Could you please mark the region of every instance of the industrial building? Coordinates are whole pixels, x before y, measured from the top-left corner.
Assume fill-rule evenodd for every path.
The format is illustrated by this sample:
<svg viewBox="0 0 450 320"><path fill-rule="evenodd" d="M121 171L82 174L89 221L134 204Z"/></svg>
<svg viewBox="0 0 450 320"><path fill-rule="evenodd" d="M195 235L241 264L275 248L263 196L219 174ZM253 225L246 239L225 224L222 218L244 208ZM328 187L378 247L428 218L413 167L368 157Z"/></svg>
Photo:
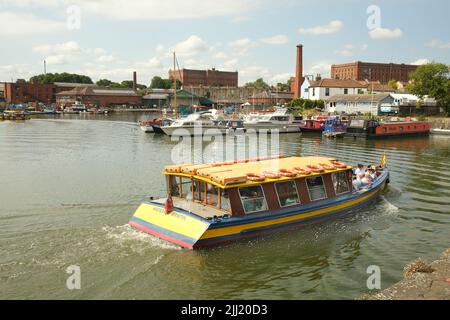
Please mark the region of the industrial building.
<svg viewBox="0 0 450 320"><path fill-rule="evenodd" d="M417 69L417 65L398 64L390 63L374 63L357 61L352 63L342 64L333 64L331 67L331 77L334 79L349 79L359 81L378 81L385 84L392 80L395 80L403 82L409 82L409 74Z"/></svg>
<svg viewBox="0 0 450 320"><path fill-rule="evenodd" d="M183 68L183 69L174 71L172 70L169 71L169 79L173 80L174 79L181 81L184 87L190 86L225 87L238 87L238 72L219 71L214 68L209 70L199 70L187 69Z"/></svg>

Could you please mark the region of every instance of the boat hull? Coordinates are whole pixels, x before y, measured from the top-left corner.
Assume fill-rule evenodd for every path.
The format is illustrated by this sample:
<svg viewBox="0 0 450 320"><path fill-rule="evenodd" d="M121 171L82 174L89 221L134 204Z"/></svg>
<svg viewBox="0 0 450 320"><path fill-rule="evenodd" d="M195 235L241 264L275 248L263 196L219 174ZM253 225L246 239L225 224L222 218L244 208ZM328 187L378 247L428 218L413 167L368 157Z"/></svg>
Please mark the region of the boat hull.
<svg viewBox="0 0 450 320"><path fill-rule="evenodd" d="M278 130L279 133L300 133L301 131L299 126L293 125L260 125L244 124L244 130L249 131L253 130L257 133L261 132L264 133L269 133L273 130Z"/></svg>
<svg viewBox="0 0 450 320"><path fill-rule="evenodd" d="M147 133L153 133L154 131L153 126L149 125L141 125L140 127L142 131L146 132Z"/></svg>
<svg viewBox="0 0 450 320"><path fill-rule="evenodd" d="M443 135L450 136L450 129L432 129L431 132L434 135Z"/></svg>
<svg viewBox="0 0 450 320"><path fill-rule="evenodd" d="M190 249L198 249L211 247L235 241L253 238L287 229L295 228L343 216L358 208L366 205L375 200L388 182L390 173L386 170L377 180L374 184L367 189L351 193L329 200L321 201L302 206L287 208L272 212L236 217L212 219L208 220L187 211L177 208L170 214L165 214L163 205L155 202L143 203L129 222L131 226L177 245Z"/></svg>
<svg viewBox="0 0 450 320"><path fill-rule="evenodd" d="M179 127L168 126L166 127L161 127L161 129L166 135L171 136L206 136L223 135L229 132L229 128L211 127L185 127L187 126Z"/></svg>

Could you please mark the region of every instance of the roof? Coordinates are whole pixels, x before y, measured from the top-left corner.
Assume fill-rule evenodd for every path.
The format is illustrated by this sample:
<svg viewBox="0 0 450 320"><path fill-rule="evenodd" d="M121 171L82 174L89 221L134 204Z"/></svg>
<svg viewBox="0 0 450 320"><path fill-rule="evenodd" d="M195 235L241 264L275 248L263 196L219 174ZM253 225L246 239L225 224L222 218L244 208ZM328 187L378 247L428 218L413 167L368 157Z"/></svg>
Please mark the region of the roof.
<svg viewBox="0 0 450 320"><path fill-rule="evenodd" d="M349 79L320 79L322 80L312 81L310 83L310 87L318 87L349 88L367 88L367 85L365 85L355 80Z"/></svg>
<svg viewBox="0 0 450 320"><path fill-rule="evenodd" d="M308 165L318 165L322 163L328 163L337 159L326 157L290 157L286 158L272 157L273 158L248 161L248 160L226 163L214 163L194 165L195 164L185 164L166 166L164 174L175 175L180 175L188 177L193 177L213 184L223 188L265 183L281 180L280 181L292 179L295 177L283 177L273 179L266 178L263 182L254 182L248 181L247 175L251 173L261 175L266 171L277 172L282 169L292 170L297 167L304 168ZM350 168L350 166L344 169L335 169L328 172L346 170ZM301 177L301 175L297 175L296 178Z"/></svg>
<svg viewBox="0 0 450 320"><path fill-rule="evenodd" d="M184 90L178 90L177 93L177 98L184 99L197 99L200 98L196 95L188 91ZM173 96L173 93L171 93L170 96Z"/></svg>
<svg viewBox="0 0 450 320"><path fill-rule="evenodd" d="M74 96L72 95L81 96L100 96L104 95L113 96L138 96L133 90L125 89L99 89L92 87L86 86L84 87L76 87L71 90L63 91L57 94L57 96Z"/></svg>
<svg viewBox="0 0 450 320"><path fill-rule="evenodd" d="M75 83L56 82L55 82L54 84L55 86L64 87L97 87L97 85L93 84Z"/></svg>
<svg viewBox="0 0 450 320"><path fill-rule="evenodd" d="M169 94L167 93L150 93L144 96L143 97L144 100L164 100L168 98Z"/></svg>
<svg viewBox="0 0 450 320"><path fill-rule="evenodd" d="M356 102L362 102L381 101L385 99L391 95L389 94L382 93L378 93L376 94L354 94L348 95L342 94L334 95L325 100L327 101L331 101L335 102L335 101Z"/></svg>

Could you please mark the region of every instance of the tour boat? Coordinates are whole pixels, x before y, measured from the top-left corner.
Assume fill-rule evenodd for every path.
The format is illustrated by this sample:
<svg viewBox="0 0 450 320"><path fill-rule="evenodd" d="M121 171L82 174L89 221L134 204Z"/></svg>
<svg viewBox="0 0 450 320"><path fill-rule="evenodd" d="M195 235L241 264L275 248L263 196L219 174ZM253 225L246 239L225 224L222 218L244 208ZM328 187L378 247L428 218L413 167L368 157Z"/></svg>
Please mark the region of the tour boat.
<svg viewBox="0 0 450 320"><path fill-rule="evenodd" d="M31 119L31 118L29 114L22 110L14 109L10 109L12 110L5 110L0 119L1 120L20 121L27 120Z"/></svg>
<svg viewBox="0 0 450 320"><path fill-rule="evenodd" d="M373 182L355 191L352 184L352 167L333 158L325 157L277 157L194 165L190 164L165 166L163 173L166 177L167 197L142 203L128 223L135 228L185 248L194 249L209 247L242 239L252 238L284 229L302 226L351 213L355 209L368 204L377 197L389 181L389 172L386 166L386 156L384 156L378 169L376 178Z"/></svg>
<svg viewBox="0 0 450 320"><path fill-rule="evenodd" d="M395 137L396 138L416 136L425 136L430 134L431 126L429 122L411 121L392 121L380 122L376 120L362 120L352 119L347 128L346 136L355 137L361 137L369 139L379 139Z"/></svg>
<svg viewBox="0 0 450 320"><path fill-rule="evenodd" d="M277 108L274 112L262 114L251 114L244 118L244 127L246 131L253 130L256 132L264 131L277 130L281 133L300 133L300 120L296 117L286 108Z"/></svg>

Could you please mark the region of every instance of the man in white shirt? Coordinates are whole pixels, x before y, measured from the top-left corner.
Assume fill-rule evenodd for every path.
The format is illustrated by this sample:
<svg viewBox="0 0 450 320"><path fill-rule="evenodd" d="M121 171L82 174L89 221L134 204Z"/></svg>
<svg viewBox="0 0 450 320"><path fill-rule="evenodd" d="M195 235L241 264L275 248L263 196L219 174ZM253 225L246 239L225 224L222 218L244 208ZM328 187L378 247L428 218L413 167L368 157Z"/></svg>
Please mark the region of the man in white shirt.
<svg viewBox="0 0 450 320"><path fill-rule="evenodd" d="M357 177L361 177L360 176L365 174L364 166L360 164L358 164L358 168L355 170L355 174Z"/></svg>

